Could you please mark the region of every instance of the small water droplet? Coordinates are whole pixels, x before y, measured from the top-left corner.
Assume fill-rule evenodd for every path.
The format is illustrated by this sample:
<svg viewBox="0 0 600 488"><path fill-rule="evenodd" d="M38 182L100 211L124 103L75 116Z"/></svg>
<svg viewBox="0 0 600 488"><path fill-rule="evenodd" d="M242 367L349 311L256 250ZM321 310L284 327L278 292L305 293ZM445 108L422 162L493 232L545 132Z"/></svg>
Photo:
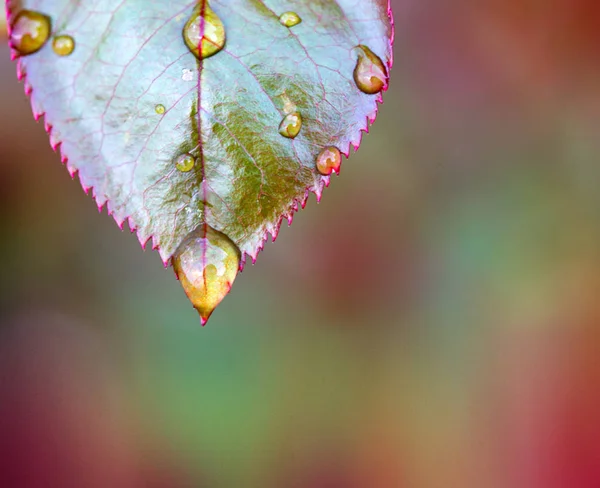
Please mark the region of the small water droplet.
<svg viewBox="0 0 600 488"><path fill-rule="evenodd" d="M165 106L161 104L157 104L155 107L155 112L160 115L164 114L166 110Z"/></svg>
<svg viewBox="0 0 600 488"><path fill-rule="evenodd" d="M193 81L194 75L194 74L193 70L189 69L183 69L182 72L182 80L185 81Z"/></svg>
<svg viewBox="0 0 600 488"><path fill-rule="evenodd" d="M49 37L51 30L51 19L47 16L38 12L27 10L22 10L16 16L12 22L10 40L11 45L20 55L24 56L32 54L40 50L46 43Z"/></svg>
<svg viewBox="0 0 600 488"><path fill-rule="evenodd" d="M185 238L174 255L172 261L174 270L183 287L186 294L200 315L203 326L214 310L229 292L238 272L240 259L240 252L236 245L224 234L207 225L203 224Z"/></svg>
<svg viewBox="0 0 600 488"><path fill-rule="evenodd" d="M213 55L220 51L225 46L225 29L221 20L210 7L207 0L200 0L183 30L183 35L185 43L192 53L199 59L204 59Z"/></svg>
<svg viewBox="0 0 600 488"><path fill-rule="evenodd" d="M301 129L302 125L302 118L299 112L295 112L289 114L285 116L280 124L279 129L279 133L283 136L289 138L295 138L299 133Z"/></svg>
<svg viewBox="0 0 600 488"><path fill-rule="evenodd" d="M303 21L302 20L297 13L290 11L289 11L282 14L281 15L279 19L281 24L287 27L292 27L297 25L301 23Z"/></svg>
<svg viewBox="0 0 600 488"><path fill-rule="evenodd" d="M338 148L332 146L328 146L321 151L317 157L316 164L317 169L322 175L329 176L332 172L339 173L341 165L341 153Z"/></svg>
<svg viewBox="0 0 600 488"><path fill-rule="evenodd" d="M75 42L72 36L66 35L61 35L55 37L52 44L53 50L57 55L62 56L66 56L71 55L75 48Z"/></svg>
<svg viewBox="0 0 600 488"><path fill-rule="evenodd" d="M358 53L358 58L354 73L354 79L356 84L361 91L367 94L375 94L380 92L387 87L388 79L387 69L381 59L370 50L367 46L357 45Z"/></svg>
<svg viewBox="0 0 600 488"><path fill-rule="evenodd" d="M175 164L177 169L182 172L187 172L191 171L194 167L196 162L196 158L190 154L186 153L181 155L175 160Z"/></svg>

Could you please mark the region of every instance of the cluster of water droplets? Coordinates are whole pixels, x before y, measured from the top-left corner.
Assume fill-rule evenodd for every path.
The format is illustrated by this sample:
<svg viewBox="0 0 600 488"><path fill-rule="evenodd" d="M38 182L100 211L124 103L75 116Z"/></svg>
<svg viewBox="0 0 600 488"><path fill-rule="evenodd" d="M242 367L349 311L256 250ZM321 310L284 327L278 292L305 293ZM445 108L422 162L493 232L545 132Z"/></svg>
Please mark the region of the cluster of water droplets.
<svg viewBox="0 0 600 488"><path fill-rule="evenodd" d="M10 43L12 48L21 56L25 56L33 54L39 51L45 46L52 35L52 22L50 17L39 12L28 10L21 10L14 18L11 23L10 33ZM63 34L53 36L52 48L55 53L60 56L67 56L73 53L75 46L75 40L70 35Z"/></svg>
<svg viewBox="0 0 600 488"><path fill-rule="evenodd" d="M204 223L186 237L173 255L172 262L175 272L191 302L198 311L204 325L215 308L228 293L239 269L240 251L230 238ZM27 56L40 51L52 37L52 49L57 56L69 56L75 51L75 39L68 34L53 34L51 18L45 14L29 10L21 10L11 22L11 46L21 56ZM190 51L201 62L205 59L216 54L225 47L226 39L225 27L221 19L211 8L207 0L199 0L190 17L183 27L183 40ZM387 68L380 58L364 45L357 45L355 49L357 61L353 74L354 81L358 89L368 95L378 94L387 87L388 79ZM322 149L315 158L315 170L325 177L339 172L341 164L341 151L333 145ZM284 114L278 129L280 135L293 140L300 134L303 124L302 114L295 108ZM188 152L175 157L174 166L180 173L188 173L197 168L197 158ZM280 14L279 23L290 29L302 23L301 17L292 10ZM157 104L154 111L159 115L165 114L167 108L162 104ZM183 79L193 80L193 71L184 69Z"/></svg>

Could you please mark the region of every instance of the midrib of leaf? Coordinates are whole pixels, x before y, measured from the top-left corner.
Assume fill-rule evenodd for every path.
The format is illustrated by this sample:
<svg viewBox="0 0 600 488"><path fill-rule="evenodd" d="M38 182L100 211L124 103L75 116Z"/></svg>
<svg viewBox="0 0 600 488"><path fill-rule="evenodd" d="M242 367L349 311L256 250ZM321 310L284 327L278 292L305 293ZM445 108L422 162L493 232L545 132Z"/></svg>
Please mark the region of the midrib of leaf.
<svg viewBox="0 0 600 488"><path fill-rule="evenodd" d="M202 223L206 225L206 219L207 209L206 202L207 200L205 174L205 162L202 137L202 122L201 118L202 96L202 79L204 64L204 60L200 58L196 62L198 72L197 85L197 99L196 103L192 103L192 110L190 116L192 123L193 145L198 148L197 166L198 170L196 174L197 178L197 183L202 192ZM204 17L208 0L199 0L201 5L199 21ZM204 32L201 31L200 39L198 49L200 49Z"/></svg>

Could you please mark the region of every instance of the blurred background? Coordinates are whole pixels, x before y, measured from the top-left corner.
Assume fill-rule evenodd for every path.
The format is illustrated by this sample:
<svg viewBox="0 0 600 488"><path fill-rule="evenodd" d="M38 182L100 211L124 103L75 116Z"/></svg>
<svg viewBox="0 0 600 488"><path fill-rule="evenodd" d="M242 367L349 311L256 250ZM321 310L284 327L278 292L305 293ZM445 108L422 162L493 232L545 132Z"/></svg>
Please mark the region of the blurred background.
<svg viewBox="0 0 600 488"><path fill-rule="evenodd" d="M136 237L120 230L69 175L49 146L42 124L34 122L6 46L0 47L0 252L4 256L0 278L0 487L123 488L557 488L600 487L600 3L596 0L395 0L396 42L391 87L374 128L317 205L314 199L238 279L231 293L204 329L170 270L163 269L157 252L141 251Z"/></svg>

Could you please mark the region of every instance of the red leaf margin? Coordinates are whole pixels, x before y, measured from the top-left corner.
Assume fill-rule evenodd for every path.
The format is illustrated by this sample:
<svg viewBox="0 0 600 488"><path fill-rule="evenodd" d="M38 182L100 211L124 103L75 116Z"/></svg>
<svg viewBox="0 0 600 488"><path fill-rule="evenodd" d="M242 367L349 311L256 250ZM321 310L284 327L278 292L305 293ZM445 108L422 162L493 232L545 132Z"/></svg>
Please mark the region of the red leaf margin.
<svg viewBox="0 0 600 488"><path fill-rule="evenodd" d="M271 229L267 229L254 255L243 252L240 261L240 271L243 271L248 256L252 259L252 264L256 264L257 256L263 249L270 235L275 243L284 219L288 221L288 227L292 225L294 214L306 206L310 193L314 193L318 204L322 197L324 187L329 187L330 181L330 176L322 176L321 183L312 188L307 188L302 198L293 200L287 213L282 214L277 222ZM18 80L23 82L25 93L30 99L33 116L36 122L46 114L37 110L32 99L33 87L28 83L27 76L18 53L10 44L13 15L19 8L19 0L7 0L5 5L7 24L7 31L11 53L11 60L16 61L17 75ZM146 248L148 241L152 240L152 250L158 250L165 268L170 267L172 255L163 256L154 235L143 237L138 234L136 225L129 216L120 221L114 216L109 208L109 201L99 202L92 186L86 187L79 178L83 190L86 195L92 190L92 195L101 214L106 204L108 215L112 216L120 229L124 231L124 225L126 220L131 233L135 231L143 251ZM369 133L370 127L375 121L379 110L378 105L383 104L383 93L389 89L389 82L381 92L377 94L375 111L372 116L366 116L364 127L358 131L358 140L349 142L347 147L339 148L342 153L348 160L351 146L356 153L362 143L363 133ZM54 139L51 125L44 120L44 126L49 138L52 150L59 153L61 161L65 165L72 179L78 175L79 169L71 169L67 166L68 158L61 149L62 142ZM389 42L390 46L390 56L386 66L389 77L393 64L393 47L395 36L395 24L391 4L391 0L387 0L387 15L390 22L391 29Z"/></svg>

